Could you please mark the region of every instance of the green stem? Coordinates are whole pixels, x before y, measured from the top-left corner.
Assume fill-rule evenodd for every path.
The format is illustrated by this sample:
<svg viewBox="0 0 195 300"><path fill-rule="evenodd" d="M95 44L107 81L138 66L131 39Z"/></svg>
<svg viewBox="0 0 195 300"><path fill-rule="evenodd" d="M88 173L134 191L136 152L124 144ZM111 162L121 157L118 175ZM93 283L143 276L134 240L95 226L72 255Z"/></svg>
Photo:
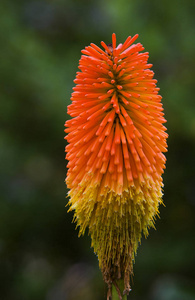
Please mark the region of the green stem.
<svg viewBox="0 0 195 300"><path fill-rule="evenodd" d="M112 284L112 300L127 300L127 295L123 295L124 285L124 280L120 280L116 281L116 284ZM120 298L119 293L120 293L122 298Z"/></svg>

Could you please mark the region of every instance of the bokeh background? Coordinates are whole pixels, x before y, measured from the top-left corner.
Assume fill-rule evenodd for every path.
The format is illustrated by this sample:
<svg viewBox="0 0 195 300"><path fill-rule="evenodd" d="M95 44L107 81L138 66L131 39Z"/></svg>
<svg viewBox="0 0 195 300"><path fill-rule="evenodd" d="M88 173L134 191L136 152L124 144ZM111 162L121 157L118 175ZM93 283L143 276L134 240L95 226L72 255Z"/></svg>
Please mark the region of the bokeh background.
<svg viewBox="0 0 195 300"><path fill-rule="evenodd" d="M14 1L0 0L0 7L0 173L0 296L1 300L74 300L78 299L93 300L106 299L106 289L99 270L97 258L90 247L90 237L86 236L78 239L71 213L67 214L67 191L64 182L66 171L66 163L64 159L64 124L67 117L66 111L70 98L81 49L93 42L100 46L100 40L111 43L111 33L116 32L118 43L123 41L130 35L139 34L139 40L150 54L150 58L163 98L169 136L168 142L167 167L164 176L164 200L166 207L161 206L160 211L161 218L156 222L157 231L151 230L147 240L143 240L136 259L134 282L128 300L195 300L195 117L194 81L195 75L195 23L194 18L195 4L194 0L166 0L162 1L120 0L81 1L61 0Z"/></svg>

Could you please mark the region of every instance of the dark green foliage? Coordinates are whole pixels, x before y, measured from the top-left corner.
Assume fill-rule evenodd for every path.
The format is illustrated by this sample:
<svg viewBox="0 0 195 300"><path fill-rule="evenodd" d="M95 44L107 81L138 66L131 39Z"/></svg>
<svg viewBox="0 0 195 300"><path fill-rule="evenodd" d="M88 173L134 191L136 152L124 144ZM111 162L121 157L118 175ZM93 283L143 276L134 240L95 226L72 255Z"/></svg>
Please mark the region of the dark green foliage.
<svg viewBox="0 0 195 300"><path fill-rule="evenodd" d="M78 239L74 224L71 223L72 215L66 213L66 188L64 184L66 169L64 154L63 125L67 117L66 110L69 103L81 49L93 42L99 45L101 40L110 43L112 32L116 33L119 42L123 42L129 35L140 34L139 40L150 54L149 62L154 64L155 77L161 90L166 117L169 136L168 143L169 147L167 166L164 177L164 200L166 208L161 207L160 211L161 219L156 222L157 231L151 230L148 240L143 240L136 259L134 283L129 299L136 300L191 300L195 298L194 282L195 278L195 241L194 237L195 225L195 158L195 103L194 99L195 47L194 1L154 1L129 0L113 1L73 1L69 0L43 1L19 1L1 0L0 7L0 112L0 170L1 174L0 219L0 299L13 300L61 300L92 299L97 300L106 298L106 293L98 266L97 258L93 254L88 237Z"/></svg>

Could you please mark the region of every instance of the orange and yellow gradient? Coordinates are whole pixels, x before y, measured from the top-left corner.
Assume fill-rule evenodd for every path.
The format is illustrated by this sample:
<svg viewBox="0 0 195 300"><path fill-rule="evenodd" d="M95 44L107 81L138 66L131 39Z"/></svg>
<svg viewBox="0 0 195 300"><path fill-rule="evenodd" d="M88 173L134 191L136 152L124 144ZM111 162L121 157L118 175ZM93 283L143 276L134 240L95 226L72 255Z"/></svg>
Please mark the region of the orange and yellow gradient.
<svg viewBox="0 0 195 300"><path fill-rule="evenodd" d="M109 286L120 278L124 279L125 293L129 292L130 288L129 279L133 272L133 265L137 249L140 242L142 233L147 237L149 228L154 226L155 219L158 214L159 205L162 201L162 176L166 159L163 153L167 151L167 146L166 142L167 136L164 116L159 89L156 85L157 80L153 79L154 73L150 69L152 65L148 63L148 52L140 53L144 49L141 43L134 43L138 36L128 37L124 43L116 46L116 35L112 34L112 44L107 46L104 42L100 42L104 50L92 44L84 49L79 64L80 71L76 75L74 91L71 98L72 102L68 108L68 113L72 118L65 123L68 143L66 148L68 164L68 171L66 180L67 186L70 190L68 194L70 198L70 209L75 211L74 218L83 235L87 227L92 240L92 246L99 259L99 265L105 281Z"/></svg>

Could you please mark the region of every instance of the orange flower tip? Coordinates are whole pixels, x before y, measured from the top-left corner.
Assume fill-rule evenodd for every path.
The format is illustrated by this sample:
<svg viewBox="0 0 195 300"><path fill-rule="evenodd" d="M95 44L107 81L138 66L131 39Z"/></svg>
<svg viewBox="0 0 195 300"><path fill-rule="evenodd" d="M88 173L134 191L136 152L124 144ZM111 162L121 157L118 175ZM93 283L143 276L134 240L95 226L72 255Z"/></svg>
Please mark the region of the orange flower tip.
<svg viewBox="0 0 195 300"><path fill-rule="evenodd" d="M112 52L112 48L110 43L110 47L105 44L105 42L101 41L101 44L103 48L104 48L108 55L109 53L111 56Z"/></svg>

